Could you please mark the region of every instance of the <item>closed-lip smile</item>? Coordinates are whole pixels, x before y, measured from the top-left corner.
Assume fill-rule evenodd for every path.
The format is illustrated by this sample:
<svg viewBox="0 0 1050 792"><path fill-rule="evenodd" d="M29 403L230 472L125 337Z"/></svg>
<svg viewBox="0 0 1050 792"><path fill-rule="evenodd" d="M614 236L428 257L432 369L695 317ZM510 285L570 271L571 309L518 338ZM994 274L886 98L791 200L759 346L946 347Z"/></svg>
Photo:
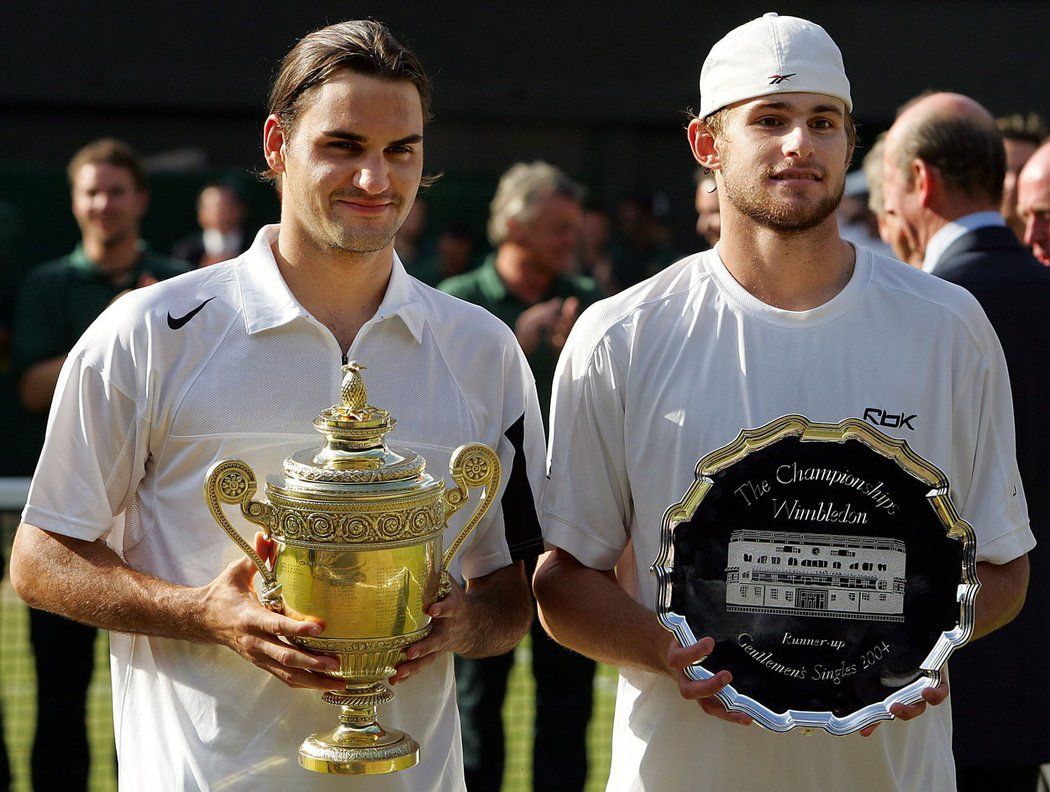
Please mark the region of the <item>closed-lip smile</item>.
<svg viewBox="0 0 1050 792"><path fill-rule="evenodd" d="M788 168L772 174L771 178L778 181L796 180L821 181L822 177L818 171L808 169Z"/></svg>
<svg viewBox="0 0 1050 792"><path fill-rule="evenodd" d="M388 208L393 206L392 202L386 201L376 202L358 199L338 198L337 202L346 206L356 211L367 214L377 214Z"/></svg>

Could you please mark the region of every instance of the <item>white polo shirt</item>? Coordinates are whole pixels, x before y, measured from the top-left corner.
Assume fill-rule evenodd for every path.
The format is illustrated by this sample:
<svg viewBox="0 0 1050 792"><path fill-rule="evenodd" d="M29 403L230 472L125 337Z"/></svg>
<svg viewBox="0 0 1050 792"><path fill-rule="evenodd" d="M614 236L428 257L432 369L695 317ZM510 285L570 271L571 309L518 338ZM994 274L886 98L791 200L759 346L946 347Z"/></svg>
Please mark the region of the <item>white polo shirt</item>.
<svg viewBox="0 0 1050 792"><path fill-rule="evenodd" d="M686 258L649 280L589 308L575 325L560 361L552 407L549 473L542 514L545 538L595 569L612 569L629 539L634 541L634 597L655 611L658 585L649 570L658 554L663 513L688 491L699 459L733 440L741 429L760 426L789 412L823 423L858 417L907 442L948 475L956 505L977 532L979 559L1002 564L1027 552L1034 544L1015 460L1012 407L1006 367L999 343L977 302L966 290L859 247L854 274L846 287L828 303L803 313L780 310L761 303L735 281L714 250ZM883 723L871 738L771 733L755 725L745 728L704 715L695 702L682 700L672 679L641 671L623 669L617 698L609 789L662 791L749 789L804 790L823 789L954 790L950 705L931 708L916 721Z"/></svg>
<svg viewBox="0 0 1050 792"><path fill-rule="evenodd" d="M69 354L58 383L43 451L22 519L45 530L87 540L104 538L133 568L189 587L206 584L241 553L210 516L202 493L206 472L215 461L236 456L251 465L262 482L292 451L321 444L311 420L324 408L339 402L344 353L331 333L299 305L282 279L271 250L279 227L268 226L243 256L130 293L105 311ZM381 721L410 733L422 744L418 766L383 777L333 777L307 772L297 766L297 747L308 734L335 726L338 709L321 701L318 691L291 689L226 648L118 632L111 635L114 718L122 790L459 790L464 783L451 656L446 655L396 688L395 701L380 708ZM452 450L464 442L481 441L497 449L504 466L500 509L493 509L468 541L452 571L468 578L482 576L540 549L534 497L543 479L543 435L532 375L510 329L486 311L430 288L408 276L396 257L386 294L375 316L363 326L345 356L365 364L370 403L390 409L398 423L389 442L421 452L434 476L446 475ZM446 547L472 511L469 505L453 517L445 537ZM247 539L257 528L227 511Z"/></svg>

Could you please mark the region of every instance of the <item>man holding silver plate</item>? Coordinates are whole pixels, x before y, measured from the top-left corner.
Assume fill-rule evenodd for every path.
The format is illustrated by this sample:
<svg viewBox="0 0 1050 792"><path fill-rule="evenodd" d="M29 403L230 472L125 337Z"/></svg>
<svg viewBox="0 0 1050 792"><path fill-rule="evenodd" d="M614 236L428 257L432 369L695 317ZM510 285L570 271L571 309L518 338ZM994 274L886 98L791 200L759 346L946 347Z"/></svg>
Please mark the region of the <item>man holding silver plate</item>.
<svg viewBox="0 0 1050 792"><path fill-rule="evenodd" d="M700 74L700 113L688 127L692 154L716 179L723 226L719 244L588 310L577 323L563 353L553 396L548 481L542 513L545 538L555 548L541 563L533 582L545 627L562 644L620 668L609 789L831 789L954 790L949 706L948 683L943 663L952 650L1009 622L1023 605L1032 535L1015 459L1013 418L1007 372L999 342L974 298L958 288L841 240L834 216L855 142L850 89L838 48L821 26L769 13L730 32L711 49Z"/></svg>
<svg viewBox="0 0 1050 792"><path fill-rule="evenodd" d="M90 328L66 359L50 417L49 431L11 558L11 583L27 603L111 630L119 786L129 790L449 790L464 786L451 651L478 658L509 650L527 630L531 610L522 559L541 546L534 497L543 478L541 421L532 376L511 331L492 315L411 279L393 251L394 236L410 210L423 176L423 136L430 98L430 81L417 58L376 21L335 24L305 36L284 59L274 85L262 140L267 166L281 196L281 225L265 226L244 255L120 298ZM283 549L257 538L255 551L276 561L261 592L275 610L261 606L252 582L257 569L220 530L222 502L243 505L229 531L247 551L256 518ZM295 756L303 738L336 720L320 691L342 706L338 733L369 732L381 750L344 751L338 740L321 741L320 756ZM360 713L390 695L374 677L378 666L399 691L382 714L420 743L389 757L379 729ZM489 508L441 585L452 589L439 602L439 573L474 523L465 483L484 479ZM440 480L456 447L472 440L496 450L489 460L453 474L460 486L443 492ZM394 417L374 405L388 405L397 417L396 442L421 453L396 455L381 438L394 427ZM252 470L268 475L269 506L253 502ZM384 663L372 663L354 645L384 643ZM385 635L354 636L355 625L396 623ZM370 675L365 696L344 695L348 680ZM302 602L331 604L326 624L302 606ZM224 475L209 484L210 503L203 496L205 479L213 465ZM348 603L340 592L383 590ZM320 454L314 425L330 439ZM329 773L369 773L372 778L334 777ZM273 484L283 462L289 483ZM367 367L367 394L359 372Z"/></svg>

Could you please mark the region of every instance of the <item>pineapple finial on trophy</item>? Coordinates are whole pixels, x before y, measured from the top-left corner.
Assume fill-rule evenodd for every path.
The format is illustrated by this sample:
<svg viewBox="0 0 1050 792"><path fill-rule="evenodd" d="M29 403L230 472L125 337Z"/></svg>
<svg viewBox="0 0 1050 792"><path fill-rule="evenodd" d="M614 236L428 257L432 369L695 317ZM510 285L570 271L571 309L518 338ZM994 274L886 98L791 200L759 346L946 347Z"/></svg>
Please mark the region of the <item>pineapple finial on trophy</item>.
<svg viewBox="0 0 1050 792"><path fill-rule="evenodd" d="M353 360L342 366L344 376L341 387L341 394L343 402L343 408L348 415L359 420L364 419L364 411L367 405L367 392L361 372L366 367Z"/></svg>

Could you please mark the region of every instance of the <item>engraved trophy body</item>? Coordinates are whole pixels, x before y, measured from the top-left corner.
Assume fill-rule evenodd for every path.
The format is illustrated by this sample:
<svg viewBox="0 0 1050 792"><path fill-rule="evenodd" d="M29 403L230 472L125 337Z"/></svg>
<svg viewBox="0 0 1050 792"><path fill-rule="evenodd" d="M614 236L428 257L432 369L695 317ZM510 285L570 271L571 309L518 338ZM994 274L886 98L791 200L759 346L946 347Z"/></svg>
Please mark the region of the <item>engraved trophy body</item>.
<svg viewBox="0 0 1050 792"><path fill-rule="evenodd" d="M299 749L299 763L306 769L322 773L375 774L402 770L417 764L419 745L410 735L377 723L377 706L395 695L384 683L404 658L404 648L424 638L432 628L426 609L449 590L448 568L453 556L490 507L500 482L500 462L495 452L479 442L458 447L452 456L449 469L456 487L446 489L445 482L426 473L426 460L409 450L388 448L384 437L397 423L386 410L369 405L360 366L353 362L343 367L342 404L324 410L313 423L326 439L320 449L302 450L285 459L283 476L271 475L266 484L267 501L253 500L257 481L251 467L238 460L223 460L210 468L204 490L213 517L257 566L264 582L260 600L272 610L320 618L326 626L321 636L294 639L296 645L338 656L341 667L330 674L347 682L344 690L323 692L322 699L340 707L339 726L307 738ZM260 526L278 546L272 570L239 534L223 513L222 504L238 504L244 517ZM483 487L479 506L451 545L443 551L443 532L448 518L465 504L470 488Z"/></svg>

